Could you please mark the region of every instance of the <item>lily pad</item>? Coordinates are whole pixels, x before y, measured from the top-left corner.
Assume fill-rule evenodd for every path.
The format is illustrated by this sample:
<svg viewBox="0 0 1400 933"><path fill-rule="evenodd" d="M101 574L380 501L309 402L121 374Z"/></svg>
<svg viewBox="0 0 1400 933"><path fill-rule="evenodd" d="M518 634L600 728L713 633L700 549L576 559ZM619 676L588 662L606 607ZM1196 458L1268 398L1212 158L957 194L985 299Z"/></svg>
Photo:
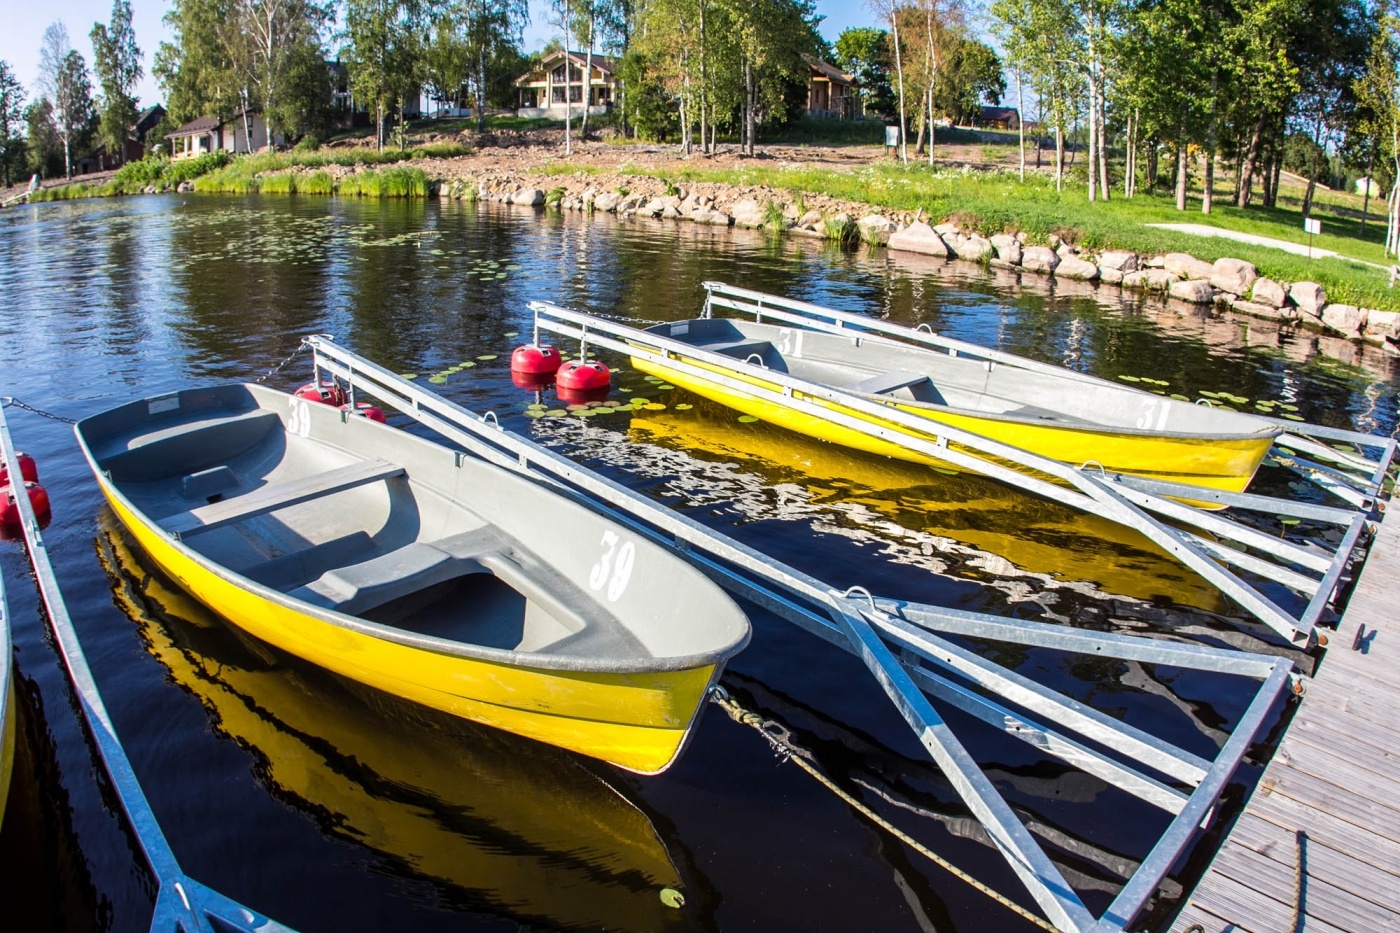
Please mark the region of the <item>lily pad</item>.
<svg viewBox="0 0 1400 933"><path fill-rule="evenodd" d="M447 376L439 374L429 377L428 381L433 384L444 384L447 380Z"/></svg>
<svg viewBox="0 0 1400 933"><path fill-rule="evenodd" d="M507 332L502 335L506 338L514 338L520 335L518 332L513 331L511 332Z"/></svg>
<svg viewBox="0 0 1400 933"><path fill-rule="evenodd" d="M1170 395L1171 399L1187 402L1192 401L1186 396L1178 393L1174 393Z"/></svg>
<svg viewBox="0 0 1400 933"><path fill-rule="evenodd" d="M678 909L684 905L685 899L682 893L674 888L667 887L660 890L660 900L665 906Z"/></svg>
<svg viewBox="0 0 1400 933"><path fill-rule="evenodd" d="M675 388L673 385L663 383L656 387L660 390L667 391L672 390Z"/></svg>
<svg viewBox="0 0 1400 933"><path fill-rule="evenodd" d="M489 361L497 359L499 357L495 354L482 354L477 357L477 360L482 361Z"/></svg>
<svg viewBox="0 0 1400 933"><path fill-rule="evenodd" d="M665 410L667 406L661 403L650 403L643 406L646 410L650 410L654 411L659 410Z"/></svg>
<svg viewBox="0 0 1400 933"><path fill-rule="evenodd" d="M473 361L464 361L458 365L460 369L474 368L477 364Z"/></svg>
<svg viewBox="0 0 1400 933"><path fill-rule="evenodd" d="M1301 422L1305 420L1300 416L1288 412L1284 412L1282 417L1289 420Z"/></svg>
<svg viewBox="0 0 1400 933"><path fill-rule="evenodd" d="M748 415L742 415L737 420L741 423L751 423L756 422L759 420L756 416Z"/></svg>
<svg viewBox="0 0 1400 933"><path fill-rule="evenodd" d="M1119 380L1132 383L1136 383L1141 381L1139 377L1121 374L1117 376Z"/></svg>
<svg viewBox="0 0 1400 933"><path fill-rule="evenodd" d="M674 406L676 410L691 410L693 407L693 405L686 403L682 403Z"/></svg>
<svg viewBox="0 0 1400 933"><path fill-rule="evenodd" d="M650 399L642 397L636 397L632 399L632 405L644 405L650 403Z"/></svg>
<svg viewBox="0 0 1400 933"><path fill-rule="evenodd" d="M593 409L594 412L598 414L607 414L614 413L616 409L610 406L600 406Z"/></svg>
<svg viewBox="0 0 1400 933"><path fill-rule="evenodd" d="M404 373L400 374L400 378L407 380L413 380L418 378L418 374L414 373Z"/></svg>

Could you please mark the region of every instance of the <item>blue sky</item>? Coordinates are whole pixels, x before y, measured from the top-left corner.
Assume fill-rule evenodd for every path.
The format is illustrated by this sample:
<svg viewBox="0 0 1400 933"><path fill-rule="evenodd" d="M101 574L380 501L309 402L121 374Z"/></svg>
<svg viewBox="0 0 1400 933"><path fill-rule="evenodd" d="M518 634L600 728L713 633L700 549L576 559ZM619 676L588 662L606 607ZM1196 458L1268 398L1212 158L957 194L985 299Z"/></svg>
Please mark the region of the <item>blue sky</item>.
<svg viewBox="0 0 1400 933"><path fill-rule="evenodd" d="M0 60L5 60L28 91L33 92L38 66L38 48L44 31L51 21L61 20L67 28L73 46L92 64L92 52L88 34L95 22L108 22L111 12L111 0L63 0L52 7L26 0L0 0L0 20L5 26L0 32ZM132 0L134 23L137 41L143 52L146 75L136 89L143 105L161 100L161 95L149 72L155 48L170 36L161 20L169 5L168 0ZM832 42L845 27L872 25L874 15L861 0L816 0L817 13L825 17L820 30ZM537 49L549 39L550 31L546 23L547 2L531 0L532 24L526 31L526 50Z"/></svg>

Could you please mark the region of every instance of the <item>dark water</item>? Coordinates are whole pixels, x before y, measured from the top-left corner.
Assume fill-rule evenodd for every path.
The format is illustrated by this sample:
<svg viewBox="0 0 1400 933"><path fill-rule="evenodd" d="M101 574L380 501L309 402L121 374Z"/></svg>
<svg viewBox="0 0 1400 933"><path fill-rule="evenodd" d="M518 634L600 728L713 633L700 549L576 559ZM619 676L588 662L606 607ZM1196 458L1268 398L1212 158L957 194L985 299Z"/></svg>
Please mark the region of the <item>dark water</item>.
<svg viewBox="0 0 1400 933"><path fill-rule="evenodd" d="M1188 574L1124 533L969 475L948 476L811 443L623 372L616 385L667 407L591 418L527 419L533 397L510 385L507 355L530 329L526 302L538 298L648 321L694 315L710 278L877 314L1102 375L1154 375L1186 394L1202 389L1294 403L1309 420L1390 434L1396 429L1396 376L1310 358L1310 347L1099 296L989 280L985 273L728 231L471 206L182 196L50 205L0 212L0 391L70 418L181 387L254 378L284 359L304 333L328 332L359 353L422 381L471 361L432 387L773 555L842 588L856 583L892 597L1126 631L1169 632L1264 650L1287 650ZM385 929L1029 930L1029 926L869 823L792 765L778 762L758 735L709 709L684 759L664 776L646 779L416 708L326 674L240 634L166 582L105 511L66 425L12 409L7 413L18 444L36 455L56 507L47 537L88 657L154 809L188 873L300 930ZM152 887L100 783L15 545L1 544L23 689L22 741L0 845L6 928L137 930L148 923ZM734 695L788 726L822 769L944 857L1027 905L1030 900L856 660L758 612L754 641L725 676ZM989 729L950 714L950 722L1097 912L1165 825L1158 812ZM982 644L999 662L1209 757L1241 713L1249 692L1227 678ZM271 380L287 390L309 378L302 359ZM682 909L662 905L664 887L684 892Z"/></svg>

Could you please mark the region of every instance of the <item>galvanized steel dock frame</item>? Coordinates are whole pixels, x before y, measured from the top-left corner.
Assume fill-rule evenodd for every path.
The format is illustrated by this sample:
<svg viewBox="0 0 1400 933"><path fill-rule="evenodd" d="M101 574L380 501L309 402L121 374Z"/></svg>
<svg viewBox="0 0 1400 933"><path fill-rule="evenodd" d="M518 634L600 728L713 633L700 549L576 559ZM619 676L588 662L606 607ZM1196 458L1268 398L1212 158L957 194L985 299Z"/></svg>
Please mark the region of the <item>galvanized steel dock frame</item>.
<svg viewBox="0 0 1400 933"><path fill-rule="evenodd" d="M150 929L159 933L215 933L229 929L257 933L276 933L290 929L255 912L185 874L159 824L116 731L86 659L50 561L38 520L26 493L16 496L27 555L62 659L78 701L83 722L94 743L157 886ZM4 398L0 408L0 460L14 478L22 474L3 409L9 400Z"/></svg>
<svg viewBox="0 0 1400 933"><path fill-rule="evenodd" d="M547 484L677 553L736 595L860 658L936 765L944 773L1049 921L1063 931L1118 931L1131 923L1161 884L1171 866L1213 816L1219 795L1297 677L1290 661L1274 656L1144 637L1083 631L1061 626L878 598L857 586L843 590L780 563L520 435L502 429L494 413L477 414L421 388L319 335L305 341L314 351L315 379L330 375L349 386L352 404L366 393L461 447L462 451ZM1170 814L1166 830L1102 916L1095 917L937 710L935 702L949 704ZM1254 694L1213 760L1205 759L983 658L956 643L959 638L982 639L1230 675L1257 683Z"/></svg>
<svg viewBox="0 0 1400 933"><path fill-rule="evenodd" d="M939 424L844 389L818 384L767 368L759 360L742 361L603 318L544 302L531 302L536 329L579 340L582 347L596 346L650 361L741 394L783 406L1109 520L1139 532L1217 588L1266 626L1304 648L1326 637L1316 628L1335 599L1355 550L1361 542L1396 450L1396 440L1338 429L1269 419L1288 428L1271 449L1272 459L1337 496L1345 505L1330 506L1247 493L1231 493L1107 472L1095 464L1069 465L960 429ZM903 341L942 352L982 359L987 366L1011 366L1087 379L1071 371L894 324L709 281L704 314L719 307L863 340ZM1242 521L1244 513L1325 523L1341 529L1340 543L1330 550L1317 543L1297 544ZM1289 612L1236 570L1284 585L1307 600L1302 612ZM1212 502L1237 510L1232 514L1206 511L1178 502L1173 496ZM1354 454L1333 449L1326 440L1352 445Z"/></svg>

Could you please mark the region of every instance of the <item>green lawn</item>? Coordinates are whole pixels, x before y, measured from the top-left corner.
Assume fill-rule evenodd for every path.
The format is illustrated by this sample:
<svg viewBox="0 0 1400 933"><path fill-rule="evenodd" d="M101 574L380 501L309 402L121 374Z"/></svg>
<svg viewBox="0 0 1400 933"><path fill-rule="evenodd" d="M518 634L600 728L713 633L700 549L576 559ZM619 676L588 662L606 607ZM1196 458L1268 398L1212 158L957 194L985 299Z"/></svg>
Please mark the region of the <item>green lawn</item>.
<svg viewBox="0 0 1400 933"><path fill-rule="evenodd" d="M1064 191L1056 191L1053 178L1031 174L1021 183L1015 170L993 173L955 171L887 162L840 174L829 170L756 167L731 170L683 168L663 173L631 171L663 177L670 182L702 181L751 186L764 185L798 194L823 194L910 213L922 209L924 218L936 223L948 220L987 234L1022 231L1034 242L1045 242L1052 233L1091 249L1118 248L1144 253L1186 252L1209 261L1226 256L1252 261L1264 275L1284 281L1318 280L1327 290L1330 300L1400 310L1400 291L1388 288L1388 272L1342 258L1309 260L1277 249L1147 227L1148 223L1197 223L1306 244L1298 202L1286 190L1278 208L1235 208L1221 192L1210 216L1199 213L1199 197L1192 198L1189 211L1178 212L1170 195L1145 193L1127 200L1116 191L1108 202L1088 202L1084 184L1066 182ZM1323 220L1323 235L1313 238L1315 247L1384 266L1384 224L1373 217L1363 236L1359 232L1360 199L1331 191L1316 199L1315 215ZM560 163L556 171L573 173L581 167Z"/></svg>

